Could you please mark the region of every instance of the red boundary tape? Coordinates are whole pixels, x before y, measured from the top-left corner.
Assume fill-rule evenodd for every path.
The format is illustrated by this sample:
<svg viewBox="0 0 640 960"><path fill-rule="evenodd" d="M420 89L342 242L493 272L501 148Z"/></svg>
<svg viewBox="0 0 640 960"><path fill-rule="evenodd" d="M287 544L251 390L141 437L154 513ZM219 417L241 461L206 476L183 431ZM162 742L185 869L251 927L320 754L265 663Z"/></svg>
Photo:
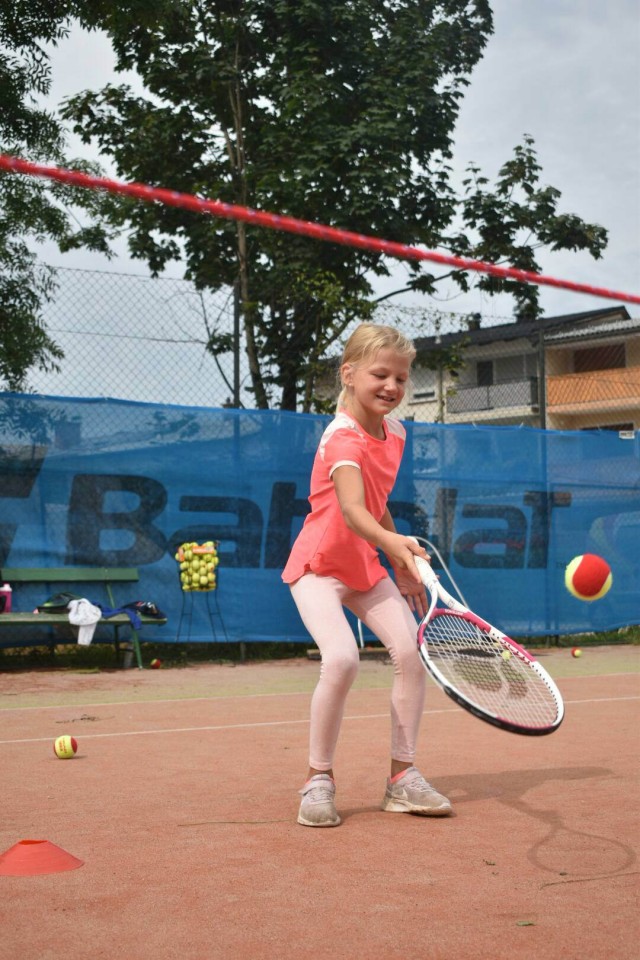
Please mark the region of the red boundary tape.
<svg viewBox="0 0 640 960"><path fill-rule="evenodd" d="M163 204L210 214L221 218L242 221L262 227L308 236L315 239L368 250L401 259L427 260L459 269L485 273L497 277L531 284L552 286L598 297L640 304L640 296L568 281L514 268L506 267L472 259L423 250L410 246L315 223L212 200L201 199L193 195L155 187L139 183L126 183L53 166L37 164L11 156L0 154L0 170L51 179L82 188L103 189L113 193L132 196L147 202L157 201Z"/></svg>

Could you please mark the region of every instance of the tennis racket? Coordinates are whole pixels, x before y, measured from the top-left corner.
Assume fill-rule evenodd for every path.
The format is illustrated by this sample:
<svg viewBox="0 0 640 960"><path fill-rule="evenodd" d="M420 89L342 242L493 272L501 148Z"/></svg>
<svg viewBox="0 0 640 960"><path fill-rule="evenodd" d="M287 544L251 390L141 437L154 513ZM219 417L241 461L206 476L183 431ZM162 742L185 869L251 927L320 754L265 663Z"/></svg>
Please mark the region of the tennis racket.
<svg viewBox="0 0 640 960"><path fill-rule="evenodd" d="M479 617L446 591L429 563L416 555L415 562L430 598L429 608L418 629L418 648L421 659L428 672L451 699L480 719L509 732L533 736L549 734L558 728L564 716L564 707L562 697L556 685L545 669L522 647L499 630ZM436 605L439 599L445 608Z"/></svg>

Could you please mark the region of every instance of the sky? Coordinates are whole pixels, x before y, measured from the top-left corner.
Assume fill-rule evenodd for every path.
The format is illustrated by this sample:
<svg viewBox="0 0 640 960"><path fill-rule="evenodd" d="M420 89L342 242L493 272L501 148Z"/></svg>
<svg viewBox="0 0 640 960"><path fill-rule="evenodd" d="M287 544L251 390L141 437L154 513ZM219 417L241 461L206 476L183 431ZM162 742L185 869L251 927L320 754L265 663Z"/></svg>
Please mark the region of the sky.
<svg viewBox="0 0 640 960"><path fill-rule="evenodd" d="M471 76L455 132L454 177L459 183L469 162L476 163L491 182L526 133L534 138L543 183L561 190L559 210L605 226L609 232L609 246L598 262L585 253L545 252L540 256L541 273L581 283L640 295L640 21L640 0L493 0L495 29L482 59ZM109 44L104 36L75 29L52 53L53 80L50 103L59 103L64 96L126 79L115 73ZM441 285L436 301L412 294L390 301L407 306L436 306L449 312L481 312L491 323L510 319L513 309L511 297L491 298L477 290L462 295L454 286ZM98 255L80 251L62 255L47 244L42 257L54 265L145 274L144 263L128 260L124 241L117 246L118 259L110 262ZM542 286L540 300L548 317L606 307L616 302ZM404 286L406 268L399 262L390 279L374 283L379 296ZM74 154L95 159L93 150L73 138L70 143ZM171 266L169 276L182 276L180 265ZM629 306L631 316L640 316L640 307Z"/></svg>

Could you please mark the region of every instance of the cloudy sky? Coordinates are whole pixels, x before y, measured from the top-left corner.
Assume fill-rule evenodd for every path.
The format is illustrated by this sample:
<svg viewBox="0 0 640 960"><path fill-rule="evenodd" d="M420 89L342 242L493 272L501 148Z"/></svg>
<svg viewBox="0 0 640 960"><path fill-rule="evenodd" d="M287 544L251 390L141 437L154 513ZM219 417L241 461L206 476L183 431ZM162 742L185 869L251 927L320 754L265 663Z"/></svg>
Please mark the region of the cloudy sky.
<svg viewBox="0 0 640 960"><path fill-rule="evenodd" d="M456 131L455 176L461 180L466 165L473 160L492 181L525 133L533 136L542 170L541 180L561 190L560 210L607 227L610 237L608 250L599 262L582 253L545 253L541 258L541 272L569 280L620 291L640 293L640 18L640 0L493 0L495 31L473 76L464 100ZM75 30L53 53L53 103L86 87L95 89L112 80L123 82L114 72L109 45L104 37ZM496 322L512 314L510 298L489 298L476 291L462 296L452 287L443 287L438 301L440 308L457 312L479 311ZM144 264L127 260L124 243L116 264L84 252L62 255L47 246L46 260L61 265L144 273ZM612 301L542 287L542 302L548 316L598 308ZM376 287L380 295L403 285L403 267L399 263L392 280ZM73 143L75 153L90 157L89 148ZM401 302L425 305L425 298L412 297ZM640 315L639 307L629 307L632 316ZM180 276L179 266L172 267L172 276Z"/></svg>

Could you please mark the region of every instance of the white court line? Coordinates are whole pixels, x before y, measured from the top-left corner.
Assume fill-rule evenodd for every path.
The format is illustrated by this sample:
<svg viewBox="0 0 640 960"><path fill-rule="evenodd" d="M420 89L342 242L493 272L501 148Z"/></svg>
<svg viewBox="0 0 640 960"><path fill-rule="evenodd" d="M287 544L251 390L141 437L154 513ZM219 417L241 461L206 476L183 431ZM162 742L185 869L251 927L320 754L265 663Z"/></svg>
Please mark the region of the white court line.
<svg viewBox="0 0 640 960"><path fill-rule="evenodd" d="M247 729L305 724L309 724L309 718L299 719L244 723L236 724L210 725L185 728L176 728L94 734L82 734L82 740L90 739L129 736L164 734L189 733L211 731ZM343 721L354 720L364 720L388 718L389 712L383 714L353 715L343 717ZM51 736L45 737L9 740L0 740L0 745L9 744L42 742L51 740ZM438 710L424 711L429 714L457 712L456 707Z"/></svg>
<svg viewBox="0 0 640 960"><path fill-rule="evenodd" d="M7 706L0 706L0 716L4 713L19 711L50 710L57 709L77 709L97 707L112 707L116 706L162 704L189 702L224 702L236 700L259 699L283 697L308 696L313 694L313 689L306 691L293 691L277 693L242 694L226 696L194 697L108 701L101 701L90 703L66 704L55 704L40 706L15 707ZM562 683L566 680L579 680L604 679L633 676L638 676L631 672L613 674L591 675L556 678L556 683ZM374 687L372 688L352 688L354 693L379 691L390 692L390 687ZM439 686L433 681L435 688Z"/></svg>
<svg viewBox="0 0 640 960"><path fill-rule="evenodd" d="M0 715L7 712L25 710L76 709L94 707L109 707L125 705L138 705L209 702L226 702L232 700L258 699L280 697L309 696L313 695L313 688L308 691L294 691L266 694L242 694L227 696L193 697L183 697L171 698L111 701L100 701L93 703L67 704L57 704L41 706L17 707L0 707ZM374 690L384 690L388 688L370 688Z"/></svg>
<svg viewBox="0 0 640 960"><path fill-rule="evenodd" d="M253 729L282 726L309 724L309 718L302 719L215 725L208 725L184 728L163 728L147 730L91 734L81 734L81 740L119 737L175 734L246 729ZM570 701L565 702L573 705L612 702L639 701L639 697L600 698ZM46 737L0 740L0 745L51 742L51 736ZM381 719L387 719L389 715L388 711L380 714L352 715L343 717L343 721ZM424 711L423 715L432 715L448 713L455 713L462 715L466 713L463 709L454 707L444 709L428 710Z"/></svg>
<svg viewBox="0 0 640 960"><path fill-rule="evenodd" d="M640 696L630 696L628 697L622 697L600 698L593 699L571 700L564 700L565 705L569 704L573 705L606 702L631 701L640 700Z"/></svg>

